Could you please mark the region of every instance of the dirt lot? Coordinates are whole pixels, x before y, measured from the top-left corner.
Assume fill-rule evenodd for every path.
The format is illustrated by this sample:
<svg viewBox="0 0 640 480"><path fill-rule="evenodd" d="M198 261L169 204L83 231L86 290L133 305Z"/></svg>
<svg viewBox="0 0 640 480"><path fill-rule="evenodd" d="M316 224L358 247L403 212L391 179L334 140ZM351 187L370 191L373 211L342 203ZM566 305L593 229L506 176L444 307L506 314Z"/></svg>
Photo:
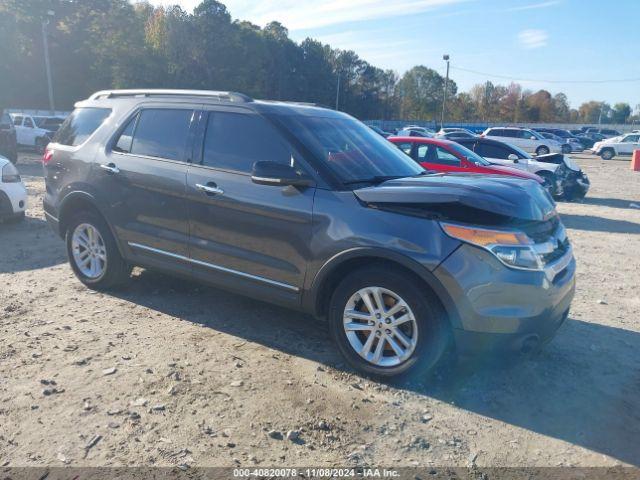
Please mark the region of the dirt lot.
<svg viewBox="0 0 640 480"><path fill-rule="evenodd" d="M363 379L345 369L322 324L306 316L199 285L190 284L151 272L137 271L128 290L108 295L89 291L76 280L66 262L63 243L46 226L41 205L44 184L37 159L24 154L20 167L31 195L27 220L19 225L0 225L0 466L88 465L291 466L345 466L363 462L376 465L581 466L640 465L640 173L631 173L628 161L604 161L586 154L576 158L592 179L592 189L583 203L558 205L569 231L579 266L577 294L568 321L540 356L500 368L483 364L465 365L426 385L389 386ZM287 440L287 431L299 431L298 441Z"/></svg>

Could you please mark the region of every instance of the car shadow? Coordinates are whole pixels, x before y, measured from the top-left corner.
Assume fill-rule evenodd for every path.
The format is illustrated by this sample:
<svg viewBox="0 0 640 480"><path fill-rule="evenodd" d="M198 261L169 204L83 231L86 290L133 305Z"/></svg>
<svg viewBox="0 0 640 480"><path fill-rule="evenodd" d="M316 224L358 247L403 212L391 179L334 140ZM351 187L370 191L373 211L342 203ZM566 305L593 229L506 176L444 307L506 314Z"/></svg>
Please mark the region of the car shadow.
<svg viewBox="0 0 640 480"><path fill-rule="evenodd" d="M609 219L590 215L575 215L562 213L561 218L563 223L566 228L579 230L612 233L636 234L640 234L640 224L624 220Z"/></svg>
<svg viewBox="0 0 640 480"><path fill-rule="evenodd" d="M434 398L471 412L596 451L640 467L640 371L636 355L640 348L640 333L569 318L556 337L538 356L523 361L508 357L490 357L457 364L428 379L409 379L393 386L422 396ZM245 340L342 370L351 371L343 362L331 340L325 324L309 316L198 284L183 281L150 271L143 271L133 277L130 287L116 296L165 314L177 317Z"/></svg>
<svg viewBox="0 0 640 480"><path fill-rule="evenodd" d="M590 205L610 207L614 208L629 209L640 209L640 201L635 201L622 199L610 198L584 197L579 203ZM632 204L638 205L637 207L633 207Z"/></svg>
<svg viewBox="0 0 640 480"><path fill-rule="evenodd" d="M66 256L64 242L60 240L52 242L51 237L55 236L44 219L27 216L23 220L13 223L0 223L0 273L11 273L34 270L58 265L66 262Z"/></svg>

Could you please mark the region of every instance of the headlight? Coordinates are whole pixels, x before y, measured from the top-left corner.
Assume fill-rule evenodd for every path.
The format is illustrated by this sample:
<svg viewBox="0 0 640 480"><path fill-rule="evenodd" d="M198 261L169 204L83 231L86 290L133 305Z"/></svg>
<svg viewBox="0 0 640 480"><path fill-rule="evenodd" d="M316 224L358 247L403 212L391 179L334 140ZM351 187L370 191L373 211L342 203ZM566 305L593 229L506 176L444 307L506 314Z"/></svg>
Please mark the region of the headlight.
<svg viewBox="0 0 640 480"><path fill-rule="evenodd" d="M534 246L534 242L523 232L503 230L496 230L445 223L440 224L447 235L467 243L486 249L507 266L513 268L539 271L544 269L544 261L538 250Z"/></svg>
<svg viewBox="0 0 640 480"><path fill-rule="evenodd" d="M2 169L2 183L13 183L20 182L21 180L20 176L18 171L14 165L8 162Z"/></svg>

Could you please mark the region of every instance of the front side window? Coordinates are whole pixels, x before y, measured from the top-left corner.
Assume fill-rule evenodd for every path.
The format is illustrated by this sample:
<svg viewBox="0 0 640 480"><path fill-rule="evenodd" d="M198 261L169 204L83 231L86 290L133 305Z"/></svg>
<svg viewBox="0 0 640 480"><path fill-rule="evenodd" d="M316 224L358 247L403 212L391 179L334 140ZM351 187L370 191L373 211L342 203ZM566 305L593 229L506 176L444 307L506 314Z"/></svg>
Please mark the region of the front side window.
<svg viewBox="0 0 640 480"><path fill-rule="evenodd" d="M460 160L452 153L445 149L441 147L436 147L435 154L434 163L451 166L460 166Z"/></svg>
<svg viewBox="0 0 640 480"><path fill-rule="evenodd" d="M225 112L210 112L206 130L203 154L203 165L223 169L247 173L251 173L254 163L261 161L269 161L286 164L292 164L292 153L291 149L276 130L261 117L257 115Z"/></svg>
<svg viewBox="0 0 640 480"><path fill-rule="evenodd" d="M28 128L34 128L34 125L32 119L28 117L26 117L24 121L24 126Z"/></svg>
<svg viewBox="0 0 640 480"><path fill-rule="evenodd" d="M179 161L184 161L190 127L193 115L193 110L172 109L145 109L140 112L138 121L133 136L130 152L132 154ZM125 143L122 148L127 148Z"/></svg>
<svg viewBox="0 0 640 480"><path fill-rule="evenodd" d="M22 116L15 116L13 119L14 125L17 126L22 126L23 118Z"/></svg>
<svg viewBox="0 0 640 480"><path fill-rule="evenodd" d="M99 108L77 108L62 124L53 138L53 142L63 145L72 146L77 146L83 143L92 135L111 113L111 109Z"/></svg>

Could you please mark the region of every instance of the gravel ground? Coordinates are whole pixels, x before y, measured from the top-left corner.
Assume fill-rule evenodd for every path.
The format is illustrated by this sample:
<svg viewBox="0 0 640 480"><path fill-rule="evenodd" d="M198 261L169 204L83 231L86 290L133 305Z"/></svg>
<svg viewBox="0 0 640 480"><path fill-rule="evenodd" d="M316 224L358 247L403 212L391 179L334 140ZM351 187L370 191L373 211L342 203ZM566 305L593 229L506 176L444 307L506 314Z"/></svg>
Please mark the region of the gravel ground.
<svg viewBox="0 0 640 480"><path fill-rule="evenodd" d="M363 379L344 367L322 323L306 316L214 289L141 270L135 272L129 289L109 295L86 290L74 277L66 262L63 243L48 230L41 206L44 184L36 157L23 154L20 167L29 190L30 204L25 222L0 228L0 466L109 466L116 465L263 466L346 466L361 463L401 466L593 466L640 465L640 179L640 173L631 173L628 161L603 161L587 154L576 157L593 182L585 202L558 205L573 242L578 263L578 289L569 320L540 355L532 359L466 363L424 384L387 385Z"/></svg>

